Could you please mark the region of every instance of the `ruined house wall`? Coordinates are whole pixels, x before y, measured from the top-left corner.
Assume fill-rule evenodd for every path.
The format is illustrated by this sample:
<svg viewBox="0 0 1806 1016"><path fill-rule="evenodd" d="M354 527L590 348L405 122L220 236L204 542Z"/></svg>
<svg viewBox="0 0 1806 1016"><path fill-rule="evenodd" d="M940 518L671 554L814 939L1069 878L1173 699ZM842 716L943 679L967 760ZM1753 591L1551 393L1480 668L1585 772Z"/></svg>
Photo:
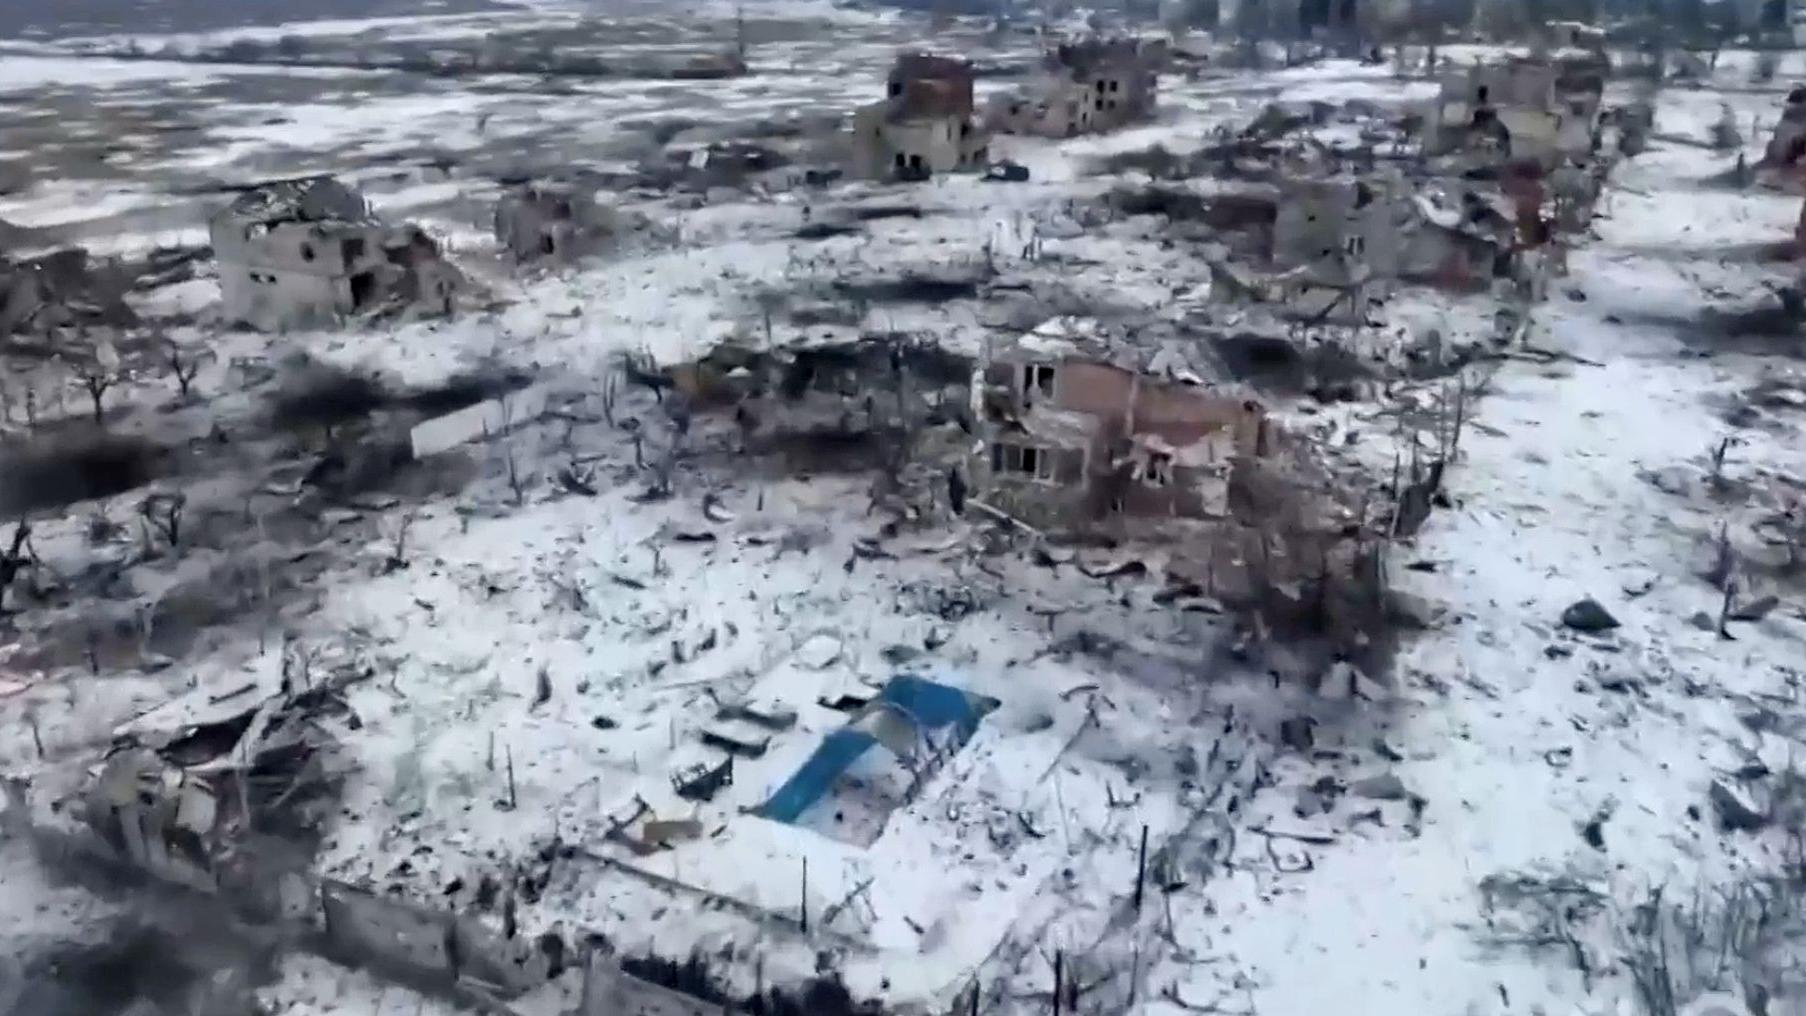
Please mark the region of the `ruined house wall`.
<svg viewBox="0 0 1806 1016"><path fill-rule="evenodd" d="M418 984L448 988L463 984L477 984L512 997L542 982L550 975L547 960L527 939L504 939L474 916L439 910L396 898L384 897L340 881L324 880L319 890L327 944L332 954L351 963L379 968Z"/></svg>
<svg viewBox="0 0 1806 1016"><path fill-rule="evenodd" d="M1084 448L1062 447L1028 433L998 432L979 443L967 470L986 503L1030 524L1045 528L1101 515L1089 473L1088 453ZM1011 465L1010 449L1033 448L1049 463L1044 478L1024 473Z"/></svg>
<svg viewBox="0 0 1806 1016"><path fill-rule="evenodd" d="M1468 129L1478 108L1491 108L1512 134L1513 157L1545 158L1554 150L1560 123L1556 93L1556 69L1548 63L1522 61L1504 64L1489 64L1447 73L1440 79L1438 100L1434 103L1425 145L1430 154L1443 154L1461 149L1469 143Z"/></svg>
<svg viewBox="0 0 1806 1016"><path fill-rule="evenodd" d="M624 971L614 958L592 949L586 964L581 999L575 1016L720 1016L721 1007L635 977Z"/></svg>
<svg viewBox="0 0 1806 1016"><path fill-rule="evenodd" d="M507 995L520 994L545 981L550 973L547 957L524 939L507 939L470 913L452 917L452 938L457 966L456 975L459 979L497 989Z"/></svg>
<svg viewBox="0 0 1806 1016"><path fill-rule="evenodd" d="M1272 260L1277 267L1286 268L1314 264L1341 251L1354 219L1356 190L1345 181L1299 181L1284 188L1284 199L1278 203L1273 235Z"/></svg>
<svg viewBox="0 0 1806 1016"><path fill-rule="evenodd" d="M1526 107L1508 107L1497 110L1498 121L1510 132L1510 154L1513 159L1530 159L1547 166L1552 165L1561 152L1560 144L1562 119L1559 114L1546 109Z"/></svg>
<svg viewBox="0 0 1806 1016"><path fill-rule="evenodd" d="M1109 43L1088 43L1067 47L1049 56L1050 75L1037 83L992 104L988 121L997 131L1057 138L1114 129L1151 117L1156 104L1158 77L1155 69L1160 58L1148 48L1126 40Z"/></svg>
<svg viewBox="0 0 1806 1016"><path fill-rule="evenodd" d="M1131 372L1110 365L1075 361L1069 361L1055 365L1053 404L1063 410L1082 412L1106 421L1120 421L1127 416L1134 396L1136 378Z"/></svg>
<svg viewBox="0 0 1806 1016"><path fill-rule="evenodd" d="M329 325L352 307L352 294L349 279L270 270L222 260L219 267L223 317L228 321L244 323L268 332Z"/></svg>
<svg viewBox="0 0 1806 1016"><path fill-rule="evenodd" d="M1000 132L1054 138L1065 138L1092 131L1092 104L1083 86L1068 80L1050 80L1015 95L1000 97L991 107L987 122L989 127Z"/></svg>
<svg viewBox="0 0 1806 1016"><path fill-rule="evenodd" d="M965 168L961 142L970 132L970 124L957 116L883 124L884 145L889 155L888 163L891 168L920 167L934 173L943 173Z"/></svg>
<svg viewBox="0 0 1806 1016"><path fill-rule="evenodd" d="M1111 510L1126 516L1149 518L1168 517L1193 519L1224 518L1228 513L1228 493L1237 441L1234 430L1219 428L1185 446L1175 446L1163 439L1156 442L1138 438L1124 458L1128 475L1119 481Z"/></svg>
<svg viewBox="0 0 1806 1016"><path fill-rule="evenodd" d="M328 325L355 308L358 288L374 292L374 274L385 268L384 231L379 227L342 223L320 224L288 222L266 229L258 223L241 220L228 213L216 217L209 227L218 263L224 315L228 321L243 322L264 330L275 331ZM351 279L362 277L356 288Z"/></svg>
<svg viewBox="0 0 1806 1016"><path fill-rule="evenodd" d="M275 270L326 277L354 274L382 263L383 230L379 227L340 223L331 224L286 222L268 228L225 215L215 219L209 230L218 261Z"/></svg>
<svg viewBox="0 0 1806 1016"><path fill-rule="evenodd" d="M1579 104L1570 104L1569 108L1560 117L1555 146L1563 156L1580 157L1590 154L1593 149L1597 117L1589 114L1582 108L1576 108Z"/></svg>
<svg viewBox="0 0 1806 1016"><path fill-rule="evenodd" d="M1101 67L1077 78L1083 102L1088 98L1091 108L1091 125L1095 130L1110 130L1148 117L1152 113L1155 93L1155 75L1136 64Z"/></svg>
<svg viewBox="0 0 1806 1016"><path fill-rule="evenodd" d="M1547 109L1553 107L1555 95L1556 71L1552 65L1541 62L1525 61L1482 65L1471 76L1469 82L1474 94L1470 98L1476 104L1489 104L1500 107L1513 105Z"/></svg>
<svg viewBox="0 0 1806 1016"><path fill-rule="evenodd" d="M1296 181L1287 185L1278 206L1273 231L1272 254L1276 267L1289 268L1310 266L1347 279L1392 277L1398 270L1402 222L1409 214L1404 202L1394 200L1383 187L1363 181L1332 180L1328 181Z"/></svg>
<svg viewBox="0 0 1806 1016"><path fill-rule="evenodd" d="M904 53L898 57L887 77L887 95L893 98L902 97L909 93L912 85L930 85L944 95L934 100L949 104L944 111L968 117L974 112L974 73L971 65L963 59L916 53Z"/></svg>
<svg viewBox="0 0 1806 1016"><path fill-rule="evenodd" d="M328 880L321 885L322 907L327 935L335 952L352 961L396 970L406 977L422 980L449 980L455 975L454 954L449 915L395 899L383 899L349 885Z"/></svg>
<svg viewBox="0 0 1806 1016"><path fill-rule="evenodd" d="M530 261L545 257L567 258L584 256L598 250L617 229L618 221L611 211L599 205L587 194L562 189L545 191L526 189L505 194L498 202L495 217L495 233L502 245L519 260Z"/></svg>
<svg viewBox="0 0 1806 1016"><path fill-rule="evenodd" d="M917 168L932 173L978 168L988 154L988 139L966 119L957 116L894 122L888 118L889 107L883 102L856 110L854 119L852 169L856 175L877 179L907 168Z"/></svg>
<svg viewBox="0 0 1806 1016"><path fill-rule="evenodd" d="M1267 453L1267 426L1259 405L1187 385L1160 381L1112 365L1079 360L1045 361L1013 357L987 365L984 384L1009 391L1019 413L1020 429L1002 424L988 430L971 464L971 476L995 505L1036 526L1074 525L1119 516L1213 518L1226 515L1231 468L1235 456ZM1019 466L1021 447L1034 447L1034 471ZM1050 366L1055 370L1051 394L1039 369Z"/></svg>
<svg viewBox="0 0 1806 1016"><path fill-rule="evenodd" d="M1249 455L1261 454L1265 417L1259 405L1243 399L1218 395L1192 386L1144 382L1137 394L1131 425L1132 433L1154 435L1174 447L1193 445L1214 432L1225 431L1233 436L1234 454Z"/></svg>
<svg viewBox="0 0 1806 1016"><path fill-rule="evenodd" d="M856 109L853 114L850 171L855 176L870 179L882 178L889 173L893 156L884 138L885 102L876 102Z"/></svg>
<svg viewBox="0 0 1806 1016"><path fill-rule="evenodd" d="M1226 515L1230 467L1226 463L1218 468L1174 467L1171 471L1172 481L1161 485L1155 485L1142 478L1133 478L1126 484L1124 493L1115 509L1128 516L1144 518L1166 517L1196 519Z"/></svg>

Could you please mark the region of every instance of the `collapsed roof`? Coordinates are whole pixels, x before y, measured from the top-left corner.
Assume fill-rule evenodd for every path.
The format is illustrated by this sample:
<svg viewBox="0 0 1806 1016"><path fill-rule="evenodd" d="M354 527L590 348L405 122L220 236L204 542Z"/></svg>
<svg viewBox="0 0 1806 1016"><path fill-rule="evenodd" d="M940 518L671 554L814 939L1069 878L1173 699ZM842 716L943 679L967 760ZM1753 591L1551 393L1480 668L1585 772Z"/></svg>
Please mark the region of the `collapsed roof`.
<svg viewBox="0 0 1806 1016"><path fill-rule="evenodd" d="M310 223L333 222L374 225L379 221L361 194L330 175L317 176L271 181L246 190L221 214L244 221L271 226L289 222Z"/></svg>

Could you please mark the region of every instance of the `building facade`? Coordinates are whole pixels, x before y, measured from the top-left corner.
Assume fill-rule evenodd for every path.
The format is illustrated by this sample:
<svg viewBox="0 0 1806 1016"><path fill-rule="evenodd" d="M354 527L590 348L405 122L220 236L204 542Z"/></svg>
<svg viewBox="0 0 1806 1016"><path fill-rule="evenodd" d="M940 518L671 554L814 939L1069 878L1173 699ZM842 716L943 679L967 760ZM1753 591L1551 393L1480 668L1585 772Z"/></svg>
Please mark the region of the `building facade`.
<svg viewBox="0 0 1806 1016"><path fill-rule="evenodd" d="M1152 117L1155 108L1159 70L1167 56L1162 42L1133 38L1088 39L1060 45L1046 55L1044 76L1023 89L994 101L987 115L987 125L1000 132L1059 138L1108 131Z"/></svg>
<svg viewBox="0 0 1806 1016"><path fill-rule="evenodd" d="M1565 80L1555 64L1543 59L1513 59L1502 63L1480 64L1443 73L1425 128L1425 152L1433 156L1464 156L1478 166L1500 165L1509 161L1528 161L1551 169L1565 156L1584 156L1591 148L1599 113L1597 95L1602 93L1603 77L1597 77L1598 90L1590 101L1585 97L1593 79L1578 68L1566 78L1569 86L1558 91L1558 81Z"/></svg>
<svg viewBox="0 0 1806 1016"><path fill-rule="evenodd" d="M888 76L886 98L856 110L853 117L852 156L854 174L871 179L924 179L938 173L981 170L989 161L989 134L973 118L973 73L969 63L951 58L912 53L900 56Z"/></svg>
<svg viewBox="0 0 1806 1016"><path fill-rule="evenodd" d="M459 276L440 256L438 245L416 226L389 226L374 216L363 196L329 176L270 183L246 193L210 220L210 235L219 270L223 317L267 332L329 326L347 317L401 302L447 314Z"/></svg>
<svg viewBox="0 0 1806 1016"><path fill-rule="evenodd" d="M1225 518L1229 512L1229 487L1237 458L1267 454L1271 434L1263 407L1245 396L1155 375L1139 360L1147 351L1126 345L1115 351L1082 319L1055 319L997 350L980 367L973 387L978 436L969 467L976 488L994 507L1040 527L1079 527L1130 518L1182 518L1207 521Z"/></svg>

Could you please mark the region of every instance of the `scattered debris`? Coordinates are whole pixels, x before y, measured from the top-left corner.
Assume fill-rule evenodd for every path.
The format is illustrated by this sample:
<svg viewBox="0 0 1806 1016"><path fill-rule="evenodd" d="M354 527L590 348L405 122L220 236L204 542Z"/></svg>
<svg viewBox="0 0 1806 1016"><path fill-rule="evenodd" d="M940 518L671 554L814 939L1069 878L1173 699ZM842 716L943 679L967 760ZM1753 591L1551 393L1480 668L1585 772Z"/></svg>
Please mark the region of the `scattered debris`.
<svg viewBox="0 0 1806 1016"><path fill-rule="evenodd" d="M795 658L800 665L815 670L820 670L831 666L840 660L843 652L843 645L840 639L828 634L818 634L811 637L798 648Z"/></svg>
<svg viewBox="0 0 1806 1016"><path fill-rule="evenodd" d="M1407 799L1409 793L1402 780L1394 773L1388 772L1357 780L1349 785L1350 792L1358 796L1379 800L1393 801Z"/></svg>
<svg viewBox="0 0 1806 1016"><path fill-rule="evenodd" d="M1769 817L1746 792L1723 780L1715 780L1711 783L1709 796L1722 828L1728 831L1755 831L1769 824Z"/></svg>

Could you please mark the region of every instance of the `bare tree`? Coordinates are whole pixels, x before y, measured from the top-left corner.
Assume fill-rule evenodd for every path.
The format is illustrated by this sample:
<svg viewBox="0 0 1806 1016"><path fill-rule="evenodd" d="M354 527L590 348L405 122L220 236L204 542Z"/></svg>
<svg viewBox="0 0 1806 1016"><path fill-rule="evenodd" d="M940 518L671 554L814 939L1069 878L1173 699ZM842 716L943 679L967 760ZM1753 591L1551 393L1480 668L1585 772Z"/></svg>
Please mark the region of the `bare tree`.
<svg viewBox="0 0 1806 1016"><path fill-rule="evenodd" d="M115 370L109 369L98 363L84 363L76 368L77 378L87 393L91 401L93 420L98 425L104 425L104 398L108 391L119 383L121 377Z"/></svg>
<svg viewBox="0 0 1806 1016"><path fill-rule="evenodd" d="M411 509L405 513L394 523L390 533L391 541L390 553L385 560L383 567L384 575L407 567L407 559L408 541L412 526L416 520L418 514Z"/></svg>
<svg viewBox="0 0 1806 1016"><path fill-rule="evenodd" d="M1806 932L1806 916L1798 883L1785 876L1750 876L1728 887L1702 887L1689 894L1668 894L1666 887L1657 887L1617 922L1623 961L1646 1011L1653 1016L1677 1016L1694 1000L1710 992L1723 992L1742 999L1767 1001L1784 982L1799 937ZM1752 1011L1767 1011L1766 1005L1756 1005Z"/></svg>
<svg viewBox="0 0 1806 1016"><path fill-rule="evenodd" d="M1724 472L1729 450L1741 441L1734 436L1727 435L1709 451L1709 460L1711 468L1709 475L1709 482L1715 490L1723 490L1726 485Z"/></svg>
<svg viewBox="0 0 1806 1016"><path fill-rule="evenodd" d="M1717 623L1717 634L1721 639L1730 640L1734 638L1727 629L1727 623L1730 619L1738 586L1734 571L1727 574L1723 583L1722 590L1721 607Z"/></svg>
<svg viewBox="0 0 1806 1016"><path fill-rule="evenodd" d="M21 519L16 525L11 542L10 550L0 555L0 609L4 609L6 595L18 573L30 562L25 550L26 543L32 533L28 520Z"/></svg>
<svg viewBox="0 0 1806 1016"><path fill-rule="evenodd" d="M166 340L163 345L163 353L164 361L178 386L180 398L185 401L190 397L192 384L199 369L202 357L189 352L173 340Z"/></svg>
<svg viewBox="0 0 1806 1016"><path fill-rule="evenodd" d="M519 507L524 503L525 491L531 480L530 474L523 474L520 467L514 441L507 439L504 443L504 460L507 481L515 506Z"/></svg>
<svg viewBox="0 0 1806 1016"><path fill-rule="evenodd" d="M506 394L499 398L500 415L498 435L500 439L500 453L504 467L506 480L516 507L524 504L525 492L531 481L531 473L522 471L515 439L507 436L515 422L515 402L512 394Z"/></svg>
<svg viewBox="0 0 1806 1016"><path fill-rule="evenodd" d="M1723 588L1730 579L1735 570L1736 558L1728 534L1728 524L1721 522L1714 546L1715 547L1713 561L1702 576L1708 582L1716 588Z"/></svg>

